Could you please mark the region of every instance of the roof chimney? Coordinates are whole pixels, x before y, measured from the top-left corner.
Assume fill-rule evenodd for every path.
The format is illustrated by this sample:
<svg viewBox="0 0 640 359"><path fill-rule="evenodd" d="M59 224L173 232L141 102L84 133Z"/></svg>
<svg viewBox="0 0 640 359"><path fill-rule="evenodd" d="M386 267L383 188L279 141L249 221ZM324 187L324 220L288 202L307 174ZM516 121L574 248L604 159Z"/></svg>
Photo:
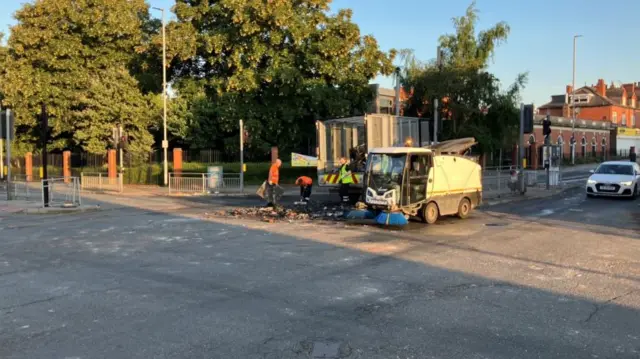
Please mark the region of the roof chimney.
<svg viewBox="0 0 640 359"><path fill-rule="evenodd" d="M573 89L572 85L567 85L566 88L566 94L570 94L569 95L573 93Z"/></svg>
<svg viewBox="0 0 640 359"><path fill-rule="evenodd" d="M603 79L599 79L596 86L596 91L600 96L605 97L606 97L606 85Z"/></svg>

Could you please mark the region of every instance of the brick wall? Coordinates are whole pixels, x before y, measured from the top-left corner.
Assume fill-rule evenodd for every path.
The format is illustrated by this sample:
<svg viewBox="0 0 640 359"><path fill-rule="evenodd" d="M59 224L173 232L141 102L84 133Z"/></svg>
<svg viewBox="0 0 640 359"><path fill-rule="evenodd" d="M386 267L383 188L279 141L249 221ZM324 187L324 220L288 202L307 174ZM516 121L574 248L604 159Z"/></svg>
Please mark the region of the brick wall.
<svg viewBox="0 0 640 359"><path fill-rule="evenodd" d="M596 143L596 153L599 157L602 153L602 139L604 138L606 141L605 149L606 153L610 153L611 135L609 131L602 131L576 128L575 133L576 141L576 156L581 156L581 141L584 136L586 143L586 151L590 154L592 149L591 146L592 140L595 139ZM572 129L570 128L552 127L551 140L551 144L558 144L558 136L562 136L564 142L563 149L563 155L570 159L571 150L570 147L570 141L572 133ZM535 125L533 135L534 135L536 147L538 148L544 145L544 137L542 133L542 127ZM528 146L531 136L529 133L524 135L525 146Z"/></svg>

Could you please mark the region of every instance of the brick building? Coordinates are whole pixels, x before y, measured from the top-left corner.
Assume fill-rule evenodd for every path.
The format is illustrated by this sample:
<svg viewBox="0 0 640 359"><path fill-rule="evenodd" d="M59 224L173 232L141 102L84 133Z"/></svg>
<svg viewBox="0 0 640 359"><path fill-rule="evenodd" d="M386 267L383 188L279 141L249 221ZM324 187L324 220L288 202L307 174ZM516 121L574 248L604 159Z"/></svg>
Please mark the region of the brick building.
<svg viewBox="0 0 640 359"><path fill-rule="evenodd" d="M395 97L396 93L395 89L382 88L377 84L370 85L374 93L374 100L370 103L368 113L395 114ZM405 101L409 96L401 87L400 94L400 99L401 103ZM402 113L402 107L401 109L401 115Z"/></svg>
<svg viewBox="0 0 640 359"><path fill-rule="evenodd" d="M611 153L612 139L612 125L609 121L577 120L575 126L575 133L572 124L572 119L566 117L550 116L551 124L551 134L550 143L561 147L561 151L563 159L570 159L573 150L576 158L593 157L606 157ZM546 116L540 115L534 116L534 132L531 134L525 134L525 156L527 160L528 167L535 169L542 166L542 148L544 144L544 137L542 133L543 128L542 123ZM571 145L572 134L575 140L573 146Z"/></svg>
<svg viewBox="0 0 640 359"><path fill-rule="evenodd" d="M537 109L539 115L547 115L566 118L571 124L572 107L575 111L575 116L577 121L576 128L581 127L577 124L590 123L595 132L596 149L601 148L598 144L601 138L606 139L607 143L608 153L615 153L623 156L628 154L630 147L640 148L640 132L634 130L640 127L640 106L639 102L640 96L640 82L624 84L617 86L612 82L608 87L603 79L599 79L595 85L578 88L574 92L572 86L568 85L564 95L553 95L550 102L541 106ZM581 157L583 145L582 140L585 136L587 153L593 143L588 134L589 130L576 134L576 156ZM600 123L609 128L612 133L608 136L598 135L601 130ZM565 149L570 155L571 149Z"/></svg>
<svg viewBox="0 0 640 359"><path fill-rule="evenodd" d="M607 87L603 79L599 79L596 85L580 87L573 92L573 88L568 84L565 94L551 96L551 101L538 108L539 114L572 118L570 105L572 102L575 109L577 119L611 122L616 127L636 128L640 126L637 121L640 117L640 107L638 103L640 96L640 83L631 83L618 86L612 83Z"/></svg>

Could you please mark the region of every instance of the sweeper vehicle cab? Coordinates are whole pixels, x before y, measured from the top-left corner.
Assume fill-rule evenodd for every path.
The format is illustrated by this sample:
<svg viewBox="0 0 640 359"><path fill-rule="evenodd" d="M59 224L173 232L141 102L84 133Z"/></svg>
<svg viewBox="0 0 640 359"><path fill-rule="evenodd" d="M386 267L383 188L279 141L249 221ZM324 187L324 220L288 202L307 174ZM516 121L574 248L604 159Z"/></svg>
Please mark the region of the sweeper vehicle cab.
<svg viewBox="0 0 640 359"><path fill-rule="evenodd" d="M404 224L409 217L416 217L429 224L435 223L440 216L455 215L461 218L466 218L472 210L482 202L482 191L481 168L476 159L464 155L476 142L474 138L464 138L444 142L428 147L386 147L370 149L368 156L367 167L363 181L364 202L373 217L381 218L381 224Z"/></svg>

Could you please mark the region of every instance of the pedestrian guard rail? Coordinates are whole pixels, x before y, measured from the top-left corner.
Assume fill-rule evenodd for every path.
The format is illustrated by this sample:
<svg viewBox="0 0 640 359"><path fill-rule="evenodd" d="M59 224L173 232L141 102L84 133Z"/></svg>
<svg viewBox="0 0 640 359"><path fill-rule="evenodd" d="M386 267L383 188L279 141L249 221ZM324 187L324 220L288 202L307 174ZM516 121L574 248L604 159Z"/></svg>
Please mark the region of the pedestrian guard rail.
<svg viewBox="0 0 640 359"><path fill-rule="evenodd" d="M222 176L204 173L172 172L169 173L168 184L170 194L186 193L199 194L206 194L214 192L227 191L233 191L241 189L241 181L239 173L224 173Z"/></svg>
<svg viewBox="0 0 640 359"><path fill-rule="evenodd" d="M76 177L58 177L41 180L42 188L41 192L42 206L45 207L72 207L81 205L81 193L80 178ZM48 192L48 197L44 195Z"/></svg>
<svg viewBox="0 0 640 359"><path fill-rule="evenodd" d="M82 190L97 191L104 191L123 192L124 187L123 184L123 177L121 173L116 176L118 177L109 177L107 173L85 173L81 173L80 182Z"/></svg>

